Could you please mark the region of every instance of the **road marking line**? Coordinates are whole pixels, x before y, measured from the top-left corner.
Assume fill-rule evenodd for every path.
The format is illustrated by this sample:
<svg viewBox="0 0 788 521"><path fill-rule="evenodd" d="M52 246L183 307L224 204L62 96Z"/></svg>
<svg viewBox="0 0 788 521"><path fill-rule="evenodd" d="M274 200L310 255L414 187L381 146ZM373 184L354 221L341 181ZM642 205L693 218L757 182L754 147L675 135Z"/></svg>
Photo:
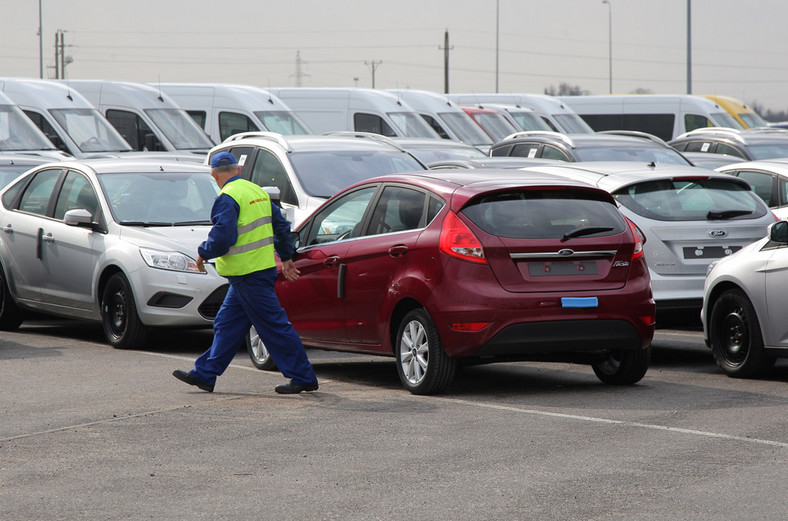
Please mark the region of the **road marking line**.
<svg viewBox="0 0 788 521"><path fill-rule="evenodd" d="M621 420L617 420L587 416L558 413L521 408L517 407L475 402L460 399L444 398L439 399L455 403L463 404L477 407L495 409L534 415L582 421L617 425L685 434L757 444L767 445L782 448L788 448L788 443L760 439L691 429L672 427Z"/></svg>

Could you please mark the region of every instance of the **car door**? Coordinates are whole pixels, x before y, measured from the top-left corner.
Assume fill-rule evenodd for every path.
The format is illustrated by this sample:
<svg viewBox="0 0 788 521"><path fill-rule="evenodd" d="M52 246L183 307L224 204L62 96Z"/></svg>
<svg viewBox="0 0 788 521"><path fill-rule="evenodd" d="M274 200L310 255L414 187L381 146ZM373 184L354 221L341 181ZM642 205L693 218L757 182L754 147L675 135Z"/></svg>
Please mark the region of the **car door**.
<svg viewBox="0 0 788 521"><path fill-rule="evenodd" d="M788 346L788 323L785 319L785 311L788 307L788 247L779 247L772 249L765 249L754 253L753 261L762 256L768 257L763 275L763 286L759 288L753 288L754 291L763 290L766 296L765 303L768 317L760 317L761 327L769 331L765 338L770 338L775 345L783 347Z"/></svg>
<svg viewBox="0 0 788 521"><path fill-rule="evenodd" d="M358 233L369 203L377 189L377 185L371 185L348 193L326 205L299 228L296 253L293 259L296 268L302 273L296 281L287 281L280 277L276 287L281 304L288 313L288 318L306 343L343 343L347 341L347 336L343 281L346 273L346 257L348 250Z"/></svg>
<svg viewBox="0 0 788 521"><path fill-rule="evenodd" d="M68 210L81 209L89 211L96 222L100 216L99 202L96 192L86 175L70 169L66 175L55 200L54 211L51 219L45 219L42 224L42 240L40 261L42 266L41 299L48 305L89 311L96 306L97 300L95 295L96 287L94 277L99 251L103 251L105 236L91 227L66 225L63 219Z"/></svg>
<svg viewBox="0 0 788 521"><path fill-rule="evenodd" d="M392 298L396 300L400 284L412 272L418 273L427 263L426 259L421 262L418 250L418 240L422 230L425 216L426 193L407 186L389 185L383 188L372 209L362 237L351 243L345 262L346 266L344 309L347 316L346 322L349 343L368 344L371 350L377 350L387 333L387 325L390 308L384 304Z"/></svg>
<svg viewBox="0 0 788 521"><path fill-rule="evenodd" d="M0 225L3 231L3 250L6 274L13 293L21 300L40 302L41 293L40 289L44 283L44 273L41 261L44 221L49 208L52 194L58 183L61 173L61 169L46 169L35 174L25 187Z"/></svg>

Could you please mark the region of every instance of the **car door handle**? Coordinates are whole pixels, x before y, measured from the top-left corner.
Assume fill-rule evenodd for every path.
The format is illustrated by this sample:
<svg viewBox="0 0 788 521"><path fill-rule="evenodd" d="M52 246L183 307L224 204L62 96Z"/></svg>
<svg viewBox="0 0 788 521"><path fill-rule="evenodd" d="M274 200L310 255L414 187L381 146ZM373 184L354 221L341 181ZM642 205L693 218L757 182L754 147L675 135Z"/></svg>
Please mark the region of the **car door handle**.
<svg viewBox="0 0 788 521"><path fill-rule="evenodd" d="M327 266L331 266L335 265L340 262L339 261L339 256L333 255L335 256L330 256L326 258L323 260L323 264Z"/></svg>
<svg viewBox="0 0 788 521"><path fill-rule="evenodd" d="M8 224L3 230L4 232L8 234L12 234L14 230L11 224Z"/></svg>
<svg viewBox="0 0 788 521"><path fill-rule="evenodd" d="M47 234L42 236L42 241L45 242L54 243L55 241L54 237L53 237L52 233L47 233Z"/></svg>
<svg viewBox="0 0 788 521"><path fill-rule="evenodd" d="M408 248L406 245L396 245L388 249L388 254L392 257L398 257L403 255L407 252Z"/></svg>

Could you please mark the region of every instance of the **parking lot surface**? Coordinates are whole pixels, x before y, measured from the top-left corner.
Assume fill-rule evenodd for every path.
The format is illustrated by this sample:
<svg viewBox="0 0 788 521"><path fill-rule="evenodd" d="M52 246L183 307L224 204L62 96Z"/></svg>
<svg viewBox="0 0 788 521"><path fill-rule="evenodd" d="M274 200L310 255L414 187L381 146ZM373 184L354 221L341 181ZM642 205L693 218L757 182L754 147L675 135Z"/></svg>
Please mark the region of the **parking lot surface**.
<svg viewBox="0 0 788 521"><path fill-rule="evenodd" d="M242 350L210 394L185 385L170 376L174 368L186 369L210 343L211 331L163 332L152 337L148 350L116 351L103 343L100 326L67 321L28 322L15 333L2 332L0 345L0 520L64 519L315 519L338 520L402 519L657 520L783 519L786 502L784 486L788 449L788 363L779 360L774 373L766 380L735 380L720 374L697 330L657 330L652 367L638 386L620 387L601 385L590 368L582 365L518 363L471 367L461 370L446 395L414 396L401 388L392 359L309 351L321 384L319 391L290 397L275 394L272 387L284 381L280 374L257 371Z"/></svg>

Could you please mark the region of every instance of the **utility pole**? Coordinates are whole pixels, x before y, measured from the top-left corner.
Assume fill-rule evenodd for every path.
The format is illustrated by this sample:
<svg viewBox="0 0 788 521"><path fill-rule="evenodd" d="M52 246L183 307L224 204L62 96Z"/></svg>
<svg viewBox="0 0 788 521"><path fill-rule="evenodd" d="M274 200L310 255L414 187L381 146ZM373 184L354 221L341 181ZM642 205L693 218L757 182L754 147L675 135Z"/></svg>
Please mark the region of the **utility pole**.
<svg viewBox="0 0 788 521"><path fill-rule="evenodd" d="M64 36L65 30L57 29L55 37L55 71L56 69L55 79L65 79L65 66L73 62L73 57L65 55L65 49Z"/></svg>
<svg viewBox="0 0 788 521"><path fill-rule="evenodd" d="M370 62L364 61L365 65L370 66L371 70L372 86L373 89L375 89L375 73L378 67L382 62L383 61L374 61L374 60Z"/></svg>
<svg viewBox="0 0 788 521"><path fill-rule="evenodd" d="M43 18L42 11L42 0L39 0L39 26L37 35L39 36L39 42L40 74L40 79L44 79L43 51L43 27L42 22Z"/></svg>
<svg viewBox="0 0 788 521"><path fill-rule="evenodd" d="M302 87L302 79L311 75L303 73L302 66L305 62L301 59L300 54L300 49L296 56L296 71L294 75L296 80L296 87Z"/></svg>
<svg viewBox="0 0 788 521"><path fill-rule="evenodd" d="M443 47L439 46L439 50L440 49L444 50L444 85L445 83L444 91L447 95L449 92L449 52L454 47L449 45L449 33L447 28L444 37L444 43Z"/></svg>

